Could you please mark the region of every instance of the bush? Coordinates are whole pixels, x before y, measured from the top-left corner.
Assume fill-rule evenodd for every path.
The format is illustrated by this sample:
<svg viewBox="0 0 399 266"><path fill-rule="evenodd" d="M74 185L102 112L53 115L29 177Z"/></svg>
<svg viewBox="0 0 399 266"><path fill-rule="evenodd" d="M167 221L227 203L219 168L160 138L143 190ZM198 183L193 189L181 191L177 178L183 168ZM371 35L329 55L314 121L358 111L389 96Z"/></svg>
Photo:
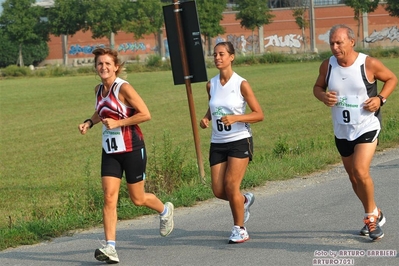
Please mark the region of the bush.
<svg viewBox="0 0 399 266"><path fill-rule="evenodd" d="M171 193L176 189L182 186L187 181L192 179L193 174L192 167L187 167L185 163L187 148L186 146L173 146L171 137L169 131L163 131L163 143L162 147L159 147L154 140L152 144L152 160L147 167L148 176L146 184L146 189L155 193L156 194L166 194Z"/></svg>
<svg viewBox="0 0 399 266"><path fill-rule="evenodd" d="M135 72L145 72L147 68L143 65L139 63L131 63L129 64L125 64L124 67L126 68L126 72L134 73Z"/></svg>
<svg viewBox="0 0 399 266"><path fill-rule="evenodd" d="M289 55L288 55L281 53L266 53L262 55L262 61L260 62L271 63L279 63L291 61L289 59Z"/></svg>
<svg viewBox="0 0 399 266"><path fill-rule="evenodd" d="M82 74L91 74L91 73L95 74L95 70L92 66L90 67L81 67L77 68L77 73Z"/></svg>
<svg viewBox="0 0 399 266"><path fill-rule="evenodd" d="M269 64L277 63L298 62L321 61L327 59L332 55L331 51L325 51L318 54L314 53L290 54L277 52L267 53L260 55L251 55L245 56L237 55L234 62L235 66L246 65ZM80 67L74 68L62 66L50 66L39 70L31 71L27 68L19 69L14 65L9 68L0 70L0 77L13 77L28 76L32 75L37 76L58 76L95 74L93 67ZM147 72L156 71L164 71L171 70L171 63L170 59L163 60L159 55L149 55L146 59L144 64L138 62L134 63L124 64L124 73ZM386 49L381 47L369 49L358 49L359 52L363 52L371 56L378 58L385 58L383 57L395 58L399 57L399 47L395 47ZM205 62L207 68L214 68L214 63L212 59L208 58ZM0 65L2 64L0 54Z"/></svg>
<svg viewBox="0 0 399 266"><path fill-rule="evenodd" d="M161 67L162 65L162 60L161 56L157 55L150 55L146 58L145 62L146 60L146 66L149 67Z"/></svg>
<svg viewBox="0 0 399 266"><path fill-rule="evenodd" d="M375 48L369 49L356 49L360 52L366 53L367 54L373 57L379 58L388 57L390 58L399 56L399 47L385 48L380 46Z"/></svg>
<svg viewBox="0 0 399 266"><path fill-rule="evenodd" d="M319 55L319 59L322 60L324 60L330 58L332 55L331 51L323 51L325 52L321 52L317 55Z"/></svg>
<svg viewBox="0 0 399 266"><path fill-rule="evenodd" d="M31 70L27 67L20 67L16 65L10 65L8 66L2 70L2 76L8 77L6 76L14 77L18 77L31 75Z"/></svg>
<svg viewBox="0 0 399 266"><path fill-rule="evenodd" d="M55 67L50 67L48 71L49 71L49 75L53 77L62 76L72 75L76 73L77 71L73 69L67 67L57 66Z"/></svg>

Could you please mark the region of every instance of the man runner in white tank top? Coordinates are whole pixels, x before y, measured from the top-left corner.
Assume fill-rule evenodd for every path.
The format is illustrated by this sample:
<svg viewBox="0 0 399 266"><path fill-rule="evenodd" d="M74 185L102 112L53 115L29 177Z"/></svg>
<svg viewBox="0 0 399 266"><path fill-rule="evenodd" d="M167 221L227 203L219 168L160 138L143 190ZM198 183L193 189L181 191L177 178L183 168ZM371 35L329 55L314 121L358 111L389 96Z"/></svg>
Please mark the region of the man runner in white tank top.
<svg viewBox="0 0 399 266"><path fill-rule="evenodd" d="M381 228L386 219L381 211L377 206L374 197L374 185L369 169L378 141L378 136L381 129L381 118L380 109L396 86L398 81L396 76L378 60L354 50L355 42L355 36L352 30L345 25L335 25L330 31L329 38L331 51L334 55L322 63L319 70L319 75L313 89L315 97L331 109L336 146L341 156L343 164L352 184L352 188L364 207L364 226L361 230L360 234L369 236L372 241L382 238L384 234ZM377 79L384 83L379 94L377 88Z"/></svg>

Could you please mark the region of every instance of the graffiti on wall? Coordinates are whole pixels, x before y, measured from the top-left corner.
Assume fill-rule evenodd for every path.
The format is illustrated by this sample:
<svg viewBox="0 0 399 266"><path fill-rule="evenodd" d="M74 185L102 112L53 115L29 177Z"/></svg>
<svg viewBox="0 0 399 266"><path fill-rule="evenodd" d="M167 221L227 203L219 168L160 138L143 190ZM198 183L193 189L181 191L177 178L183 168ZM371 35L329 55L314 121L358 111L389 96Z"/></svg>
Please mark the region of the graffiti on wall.
<svg viewBox="0 0 399 266"><path fill-rule="evenodd" d="M87 54L91 54L94 49L98 47L105 47L105 45L103 44L91 45L87 45L82 47L81 45L77 44L75 45L71 45L68 53L71 55L76 55L80 53Z"/></svg>
<svg viewBox="0 0 399 266"><path fill-rule="evenodd" d="M301 35L295 34L288 34L283 37L276 34L275 35L269 36L263 39L269 42L264 46L265 48L269 46L281 47L300 48L303 39Z"/></svg>
<svg viewBox="0 0 399 266"><path fill-rule="evenodd" d="M395 40L399 42L399 28L396 26L390 26L392 27L387 27L379 31L374 30L370 35L363 40L364 42L369 43L374 43L379 41L390 40L391 42L395 41ZM330 31L328 30L327 32L318 36L319 40L321 40L328 44L329 44L329 35Z"/></svg>
<svg viewBox="0 0 399 266"><path fill-rule="evenodd" d="M245 37L244 35L238 35L240 36L234 35L228 35L227 37L227 41L231 42L236 50L240 53L244 55L249 51L252 52L255 46L255 50L254 52L259 52L257 51L256 50L256 48L259 47L259 38L257 35ZM224 41L224 39L220 37L216 37L216 43L218 43L222 41Z"/></svg>
<svg viewBox="0 0 399 266"><path fill-rule="evenodd" d="M264 46L265 48L270 46L279 47L299 48L302 46L303 40L302 36L297 34L288 34L284 36L279 36L276 34L263 38L267 42ZM227 35L227 41L230 41L234 46L237 51L245 55L245 53L249 51L252 52L254 46L256 50L259 45L259 37L255 34L253 38L251 34L246 39L244 35L236 36L238 35ZM215 43L223 42L225 39L219 36L215 39ZM257 50L254 52L258 52Z"/></svg>
<svg viewBox="0 0 399 266"><path fill-rule="evenodd" d="M329 34L330 30L329 29L326 33L322 34L321 33L318 37L319 40L323 41L328 44L329 44Z"/></svg>
<svg viewBox="0 0 399 266"><path fill-rule="evenodd" d="M119 45L117 51L120 52L124 52L131 51L135 52L140 50L145 51L146 49L146 45L144 43L140 42L130 43L130 42L128 43L124 43Z"/></svg>
<svg viewBox="0 0 399 266"><path fill-rule="evenodd" d="M378 31L374 30L369 36L364 39L364 42L369 43L373 43L379 41L383 41L387 39L388 39L392 42L396 40L397 41L399 42L399 30L397 26L392 26L383 29L380 31Z"/></svg>
<svg viewBox="0 0 399 266"><path fill-rule="evenodd" d="M70 55L85 54L92 54L92 51L96 48L101 47L103 48L107 46L103 44L88 45L82 46L78 44L75 44L70 46L70 48L68 52ZM145 44L141 42L139 44L138 42L132 43L128 42L130 43L125 43L121 44L117 47L117 51L120 52L124 52L131 51L135 52L140 51L145 51L147 48Z"/></svg>
<svg viewBox="0 0 399 266"><path fill-rule="evenodd" d="M226 40L220 36L219 36L217 37L216 37L215 41L215 45L221 42L224 42Z"/></svg>

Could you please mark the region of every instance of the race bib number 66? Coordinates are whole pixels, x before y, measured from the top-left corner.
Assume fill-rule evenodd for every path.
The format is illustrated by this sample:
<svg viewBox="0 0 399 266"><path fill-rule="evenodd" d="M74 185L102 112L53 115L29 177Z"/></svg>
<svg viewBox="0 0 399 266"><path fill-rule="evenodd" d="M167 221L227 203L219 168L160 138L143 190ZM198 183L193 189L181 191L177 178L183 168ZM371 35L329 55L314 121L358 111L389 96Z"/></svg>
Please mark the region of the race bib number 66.
<svg viewBox="0 0 399 266"><path fill-rule="evenodd" d="M111 130L107 129L106 129L105 125L103 125L102 144L104 151L109 154L112 153L118 153L126 151L126 149L123 137L121 128L119 127Z"/></svg>

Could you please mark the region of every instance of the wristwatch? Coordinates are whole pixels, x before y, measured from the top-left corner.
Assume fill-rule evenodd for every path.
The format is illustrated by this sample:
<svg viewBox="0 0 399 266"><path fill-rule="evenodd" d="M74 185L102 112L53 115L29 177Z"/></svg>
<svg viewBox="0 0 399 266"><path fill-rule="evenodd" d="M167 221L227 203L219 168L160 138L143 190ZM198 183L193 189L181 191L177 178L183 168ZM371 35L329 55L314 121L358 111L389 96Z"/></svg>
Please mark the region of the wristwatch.
<svg viewBox="0 0 399 266"><path fill-rule="evenodd" d="M382 106L386 103L387 99L382 96L383 95L378 94L377 96L380 100L380 106Z"/></svg>

